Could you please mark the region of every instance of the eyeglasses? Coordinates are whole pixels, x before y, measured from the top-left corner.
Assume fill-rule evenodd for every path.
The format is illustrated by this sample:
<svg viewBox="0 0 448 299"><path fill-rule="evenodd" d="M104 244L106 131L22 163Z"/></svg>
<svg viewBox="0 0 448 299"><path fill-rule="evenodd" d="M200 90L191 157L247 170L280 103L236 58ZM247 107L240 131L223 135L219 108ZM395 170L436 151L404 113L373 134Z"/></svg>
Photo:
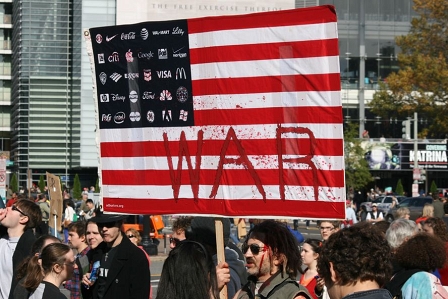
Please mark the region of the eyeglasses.
<svg viewBox="0 0 448 299"><path fill-rule="evenodd" d="M252 244L248 245L249 244L245 243L242 246L242 252L244 255L248 251L249 247L253 255L258 255L260 252L261 251L263 252L269 249L269 247L265 245L262 248L260 245L256 244Z"/></svg>
<svg viewBox="0 0 448 299"><path fill-rule="evenodd" d="M133 235L127 235L127 237L131 239L131 238L135 238L135 236Z"/></svg>
<svg viewBox="0 0 448 299"><path fill-rule="evenodd" d="M16 205L12 205L11 208L13 210L18 212L24 216L28 217L28 215L26 214L18 208L17 207Z"/></svg>
<svg viewBox="0 0 448 299"><path fill-rule="evenodd" d="M97 226L100 228L106 227L107 228L112 228L116 226L116 222L106 222L104 223L97 223Z"/></svg>
<svg viewBox="0 0 448 299"><path fill-rule="evenodd" d="M320 230L323 231L333 231L334 229L334 227L320 227Z"/></svg>

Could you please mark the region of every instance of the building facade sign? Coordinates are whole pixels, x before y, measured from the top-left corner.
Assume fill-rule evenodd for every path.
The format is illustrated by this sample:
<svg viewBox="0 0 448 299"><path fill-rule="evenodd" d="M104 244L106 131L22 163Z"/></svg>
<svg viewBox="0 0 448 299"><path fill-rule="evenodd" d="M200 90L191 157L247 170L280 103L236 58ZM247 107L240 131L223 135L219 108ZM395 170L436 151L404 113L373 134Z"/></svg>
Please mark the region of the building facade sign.
<svg viewBox="0 0 448 299"><path fill-rule="evenodd" d="M261 12L276 11L295 8L295 0L286 0L268 1L264 0L258 1L253 0L245 1L232 1L226 2L215 0L190 0L185 2L177 0L159 0L155 1L137 0L132 1L132 5L129 5L129 2L124 0L117 0L117 24L126 24L140 22L191 18L209 16L246 14L250 13Z"/></svg>
<svg viewBox="0 0 448 299"><path fill-rule="evenodd" d="M391 143L379 142L363 141L361 145L365 151L365 157L371 170L406 170L414 168L415 152L413 143ZM432 144L430 143L419 143L418 146L417 159L419 168L431 170L444 170L448 169L447 144L443 143Z"/></svg>

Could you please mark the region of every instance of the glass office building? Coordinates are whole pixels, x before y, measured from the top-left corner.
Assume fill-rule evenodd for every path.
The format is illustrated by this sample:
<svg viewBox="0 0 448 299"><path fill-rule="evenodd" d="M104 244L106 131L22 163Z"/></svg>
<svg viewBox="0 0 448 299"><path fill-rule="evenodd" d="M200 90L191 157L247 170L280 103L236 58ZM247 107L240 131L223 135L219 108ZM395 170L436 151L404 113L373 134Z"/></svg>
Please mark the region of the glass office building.
<svg viewBox="0 0 448 299"><path fill-rule="evenodd" d="M388 138L401 138L401 120L392 114L388 119L382 119L378 116L371 113L368 108L368 103L373 97L374 92L379 88L378 83L382 81L392 72L398 70L397 56L400 50L395 43L395 36L405 35L409 32L411 19L416 16L412 8L413 0L374 0L372 1L365 1L364 12L365 25L364 29L365 35L365 74L364 78L365 88L364 94L366 107L364 121L365 129L369 131L370 137L379 138L383 135ZM320 5L330 4L335 6L338 18L342 100L344 111L344 116L347 121L359 122L359 90L360 46L359 32L360 0L319 0Z"/></svg>
<svg viewBox="0 0 448 299"><path fill-rule="evenodd" d="M13 6L12 71L11 114L11 156L14 162L21 187L27 180L27 169L46 169L51 172L57 169L69 169L79 164L79 152L80 144L79 140L80 108L80 90L81 32L81 6L78 0L42 1L23 0L14 2Z"/></svg>

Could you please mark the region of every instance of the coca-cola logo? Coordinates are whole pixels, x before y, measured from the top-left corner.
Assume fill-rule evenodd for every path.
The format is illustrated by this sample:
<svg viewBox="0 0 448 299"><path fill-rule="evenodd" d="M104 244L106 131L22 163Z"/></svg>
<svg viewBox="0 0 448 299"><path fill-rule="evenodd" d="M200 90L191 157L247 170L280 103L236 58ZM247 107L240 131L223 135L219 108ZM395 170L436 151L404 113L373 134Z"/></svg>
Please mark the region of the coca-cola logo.
<svg viewBox="0 0 448 299"><path fill-rule="evenodd" d="M135 32L130 32L128 33L122 33L121 36L121 40L134 40L135 38Z"/></svg>
<svg viewBox="0 0 448 299"><path fill-rule="evenodd" d="M114 116L114 122L117 124L122 124L125 120L125 113L123 112L117 112Z"/></svg>
<svg viewBox="0 0 448 299"><path fill-rule="evenodd" d="M102 116L101 120L104 122L110 122L112 118L111 114L102 114Z"/></svg>

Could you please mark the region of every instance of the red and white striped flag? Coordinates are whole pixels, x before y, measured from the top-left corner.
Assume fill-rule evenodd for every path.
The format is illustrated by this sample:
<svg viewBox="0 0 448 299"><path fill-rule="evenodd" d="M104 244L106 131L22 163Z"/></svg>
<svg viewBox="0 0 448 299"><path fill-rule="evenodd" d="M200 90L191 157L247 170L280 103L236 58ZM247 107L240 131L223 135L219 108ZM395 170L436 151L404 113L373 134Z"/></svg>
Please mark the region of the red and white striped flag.
<svg viewBox="0 0 448 299"><path fill-rule="evenodd" d="M146 23L89 29L92 51L99 132L101 189L105 211L142 214L205 214L209 215L320 218L345 218L343 131L336 13L331 5L310 8L253 14Z"/></svg>

